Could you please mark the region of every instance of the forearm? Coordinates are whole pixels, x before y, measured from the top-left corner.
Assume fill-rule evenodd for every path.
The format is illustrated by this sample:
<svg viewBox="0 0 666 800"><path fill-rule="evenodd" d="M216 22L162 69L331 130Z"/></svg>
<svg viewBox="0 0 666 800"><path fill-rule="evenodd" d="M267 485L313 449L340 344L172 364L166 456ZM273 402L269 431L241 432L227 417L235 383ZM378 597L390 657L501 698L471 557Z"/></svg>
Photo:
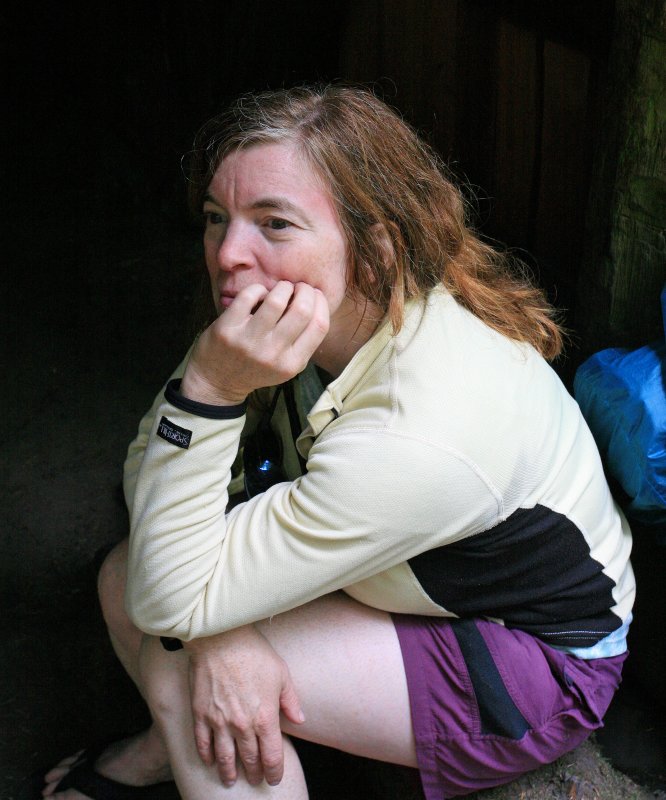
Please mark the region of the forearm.
<svg viewBox="0 0 666 800"><path fill-rule="evenodd" d="M219 560L221 544L226 534L225 517L231 466L237 453L244 420L243 407L219 408L191 404L175 393L172 386L157 409L137 480L132 510L127 598L128 611L134 622L145 632L188 639L206 623L200 618L206 613L202 600L210 573Z"/></svg>
<svg viewBox="0 0 666 800"><path fill-rule="evenodd" d="M138 475L146 448L157 412L163 401L165 385L154 400L152 406L140 421L136 435L129 445L123 467L123 491L127 507L131 512L134 502L134 494ZM170 380L179 378L183 375L190 351L170 376Z"/></svg>

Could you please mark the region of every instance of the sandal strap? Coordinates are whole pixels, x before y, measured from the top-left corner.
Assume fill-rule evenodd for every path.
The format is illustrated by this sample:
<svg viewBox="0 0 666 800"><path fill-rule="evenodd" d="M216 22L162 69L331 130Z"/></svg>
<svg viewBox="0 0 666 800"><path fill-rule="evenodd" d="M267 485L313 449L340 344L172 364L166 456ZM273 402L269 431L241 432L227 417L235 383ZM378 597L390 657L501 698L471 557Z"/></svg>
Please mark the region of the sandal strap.
<svg viewBox="0 0 666 800"><path fill-rule="evenodd" d="M115 781L100 774L94 769L95 763L104 747L84 751L68 773L61 780L57 786L57 791L62 791L68 788L76 789L94 800L179 800L180 796L173 781L167 781L145 786L133 786Z"/></svg>

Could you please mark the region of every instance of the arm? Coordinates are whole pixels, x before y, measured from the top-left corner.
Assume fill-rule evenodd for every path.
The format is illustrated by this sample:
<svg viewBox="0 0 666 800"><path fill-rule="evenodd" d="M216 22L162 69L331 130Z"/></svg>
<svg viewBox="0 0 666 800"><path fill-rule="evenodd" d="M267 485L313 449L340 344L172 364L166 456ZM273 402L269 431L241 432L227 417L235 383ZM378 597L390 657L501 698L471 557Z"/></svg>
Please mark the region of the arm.
<svg viewBox="0 0 666 800"><path fill-rule="evenodd" d="M202 334L191 354L180 386L169 384L164 403L155 409L149 444L142 460L131 510L130 562L127 599L130 613L149 613L173 590L169 582L163 583L161 546L156 547L150 532L174 526L163 555L180 577L194 567L197 583L208 569L206 565L215 554L219 542L205 534L211 521L224 519L231 464L235 458L244 419L244 402L250 392L260 387L280 383L301 371L328 330L328 308L322 293L304 284L293 285L282 281L269 292L261 285L252 285L240 293L226 312ZM177 501L179 491L165 497L161 490L182 474L197 510L195 520L189 512L193 506ZM190 603L178 604L176 609L186 617L197 613ZM197 454L185 463L177 457L193 445ZM145 632L160 633L161 629L143 624ZM194 530L203 535L192 550ZM204 626L183 639L206 633Z"/></svg>
<svg viewBox="0 0 666 800"><path fill-rule="evenodd" d="M393 477L403 474L405 463L413 463L415 443L374 424L371 430L350 428L343 419L318 439L310 454L307 476L295 482L282 484L225 514L227 485L242 426L242 407L236 405L252 387L252 381L238 388L238 375L247 375L246 352L237 364L228 331L211 330L189 363L196 370L183 378L185 399L170 391L158 411L141 469L134 506L128 599L133 617L144 630L190 640L193 705L199 753L208 764L213 752L222 757L221 777L228 782L236 775L230 757L234 741L250 775L258 775L257 752L262 753L262 767L268 779L278 778L282 755L272 743L277 735L277 711L281 707L294 723L297 702L290 694L280 660L255 637L247 623L276 614L382 570L431 545L419 532L438 528L431 518L415 525L413 510L441 498L441 486L430 483L441 473L443 454L422 441L415 442L425 475L402 482L398 493ZM179 447L156 433L161 416L190 433L188 448ZM285 377L268 372L254 357L248 373L266 384ZM449 511L480 509L463 491L457 491ZM226 325L243 327L230 312L233 304L220 319ZM208 347L224 336L223 354L215 356ZM233 363L233 392L223 370ZM258 337L260 355L270 351L270 343ZM274 360L284 366L285 359L275 356L267 359L270 370ZM368 487L365 477L375 477L375 486ZM247 307L255 305L255 297L247 297ZM407 493L413 503L403 502Z"/></svg>
<svg viewBox="0 0 666 800"><path fill-rule="evenodd" d="M216 636L194 639L187 644L196 746L203 761L209 765L216 761L222 781L229 786L236 780L236 749L251 784L259 783L264 776L271 785L280 782L283 769L282 738L278 716L281 709L295 724L304 721L287 667L251 624ZM192 442L212 458L209 466L200 458L199 481L211 480L210 491L197 492L198 501L211 507L213 518L224 517L229 470L236 453L244 414L244 400L251 390L286 377L272 366L276 363L289 370L285 351L271 354L270 342L259 335L258 350L263 363L252 358L242 349L258 331L241 330L239 348L229 347L228 334L238 334L239 316L254 323L252 309L266 291L255 286L202 336L186 368L181 386L170 384L166 392L166 405L156 407L150 424L154 439L142 465L142 475L151 470L169 475L179 462L175 450L188 450ZM327 327L302 324L303 291L278 285L276 293L262 304L262 313L255 316L260 321L277 308L277 319L293 326L285 332L295 372L303 368ZM145 504L144 482L140 481L133 508L141 520L154 519L157 525L175 521L161 502ZM184 427L193 413L211 421L193 430ZM325 322L321 297L309 290L314 309ZM172 555L176 570L192 554ZM150 575L151 560L140 557L142 568ZM284 334L269 319L269 333ZM292 311L285 314L285 307L293 293Z"/></svg>
<svg viewBox="0 0 666 800"><path fill-rule="evenodd" d="M479 471L450 449L394 431L386 421L394 416L392 393L383 385L372 387L371 414L377 399L388 404L382 419L364 417L364 406L333 421L320 433L308 456L308 474L292 483L281 484L225 513L229 469L236 454L243 419L211 419L181 410L166 399L159 413L192 433L190 449L181 449L153 434L147 450L138 484L134 513L128 603L133 620L147 632L189 639L220 633L307 603L314 598L368 578L466 531L488 527L497 519L498 501ZM243 328L230 313L233 305L220 317L230 326ZM238 401L244 392L236 390L225 402ZM230 363L227 356L215 360L216 366ZM197 360L197 365L207 363L205 350ZM260 336L259 343L258 352L266 351ZM419 470L405 467L418 462Z"/></svg>
<svg viewBox="0 0 666 800"><path fill-rule="evenodd" d="M123 490L127 508L131 511L133 504L137 478L147 444L150 436L157 411L163 399L163 389L155 399L150 409L141 419L136 436L129 445L123 468ZM186 357L171 375L170 380L181 378L184 372L189 355L189 351Z"/></svg>

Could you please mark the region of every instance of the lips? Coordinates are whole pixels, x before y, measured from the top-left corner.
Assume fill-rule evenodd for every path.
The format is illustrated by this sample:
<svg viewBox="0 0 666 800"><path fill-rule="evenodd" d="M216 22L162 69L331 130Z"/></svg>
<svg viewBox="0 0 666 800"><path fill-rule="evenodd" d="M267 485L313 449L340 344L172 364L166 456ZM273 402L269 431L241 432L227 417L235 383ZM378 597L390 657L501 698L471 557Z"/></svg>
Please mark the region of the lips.
<svg viewBox="0 0 666 800"><path fill-rule="evenodd" d="M233 301L236 295L235 293L229 292L228 290L220 293L219 298L220 306L223 308L228 308Z"/></svg>

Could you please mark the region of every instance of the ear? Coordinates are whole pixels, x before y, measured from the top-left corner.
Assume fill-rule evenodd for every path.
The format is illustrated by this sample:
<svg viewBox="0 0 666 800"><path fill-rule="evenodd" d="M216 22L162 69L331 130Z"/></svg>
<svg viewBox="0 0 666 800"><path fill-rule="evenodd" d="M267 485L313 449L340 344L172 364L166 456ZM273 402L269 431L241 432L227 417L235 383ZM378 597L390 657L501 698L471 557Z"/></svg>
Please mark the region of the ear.
<svg viewBox="0 0 666 800"><path fill-rule="evenodd" d="M395 261L395 249L391 238L385 225L381 223L375 223L370 226L369 232L375 243L382 262L384 266L387 270L391 268Z"/></svg>

